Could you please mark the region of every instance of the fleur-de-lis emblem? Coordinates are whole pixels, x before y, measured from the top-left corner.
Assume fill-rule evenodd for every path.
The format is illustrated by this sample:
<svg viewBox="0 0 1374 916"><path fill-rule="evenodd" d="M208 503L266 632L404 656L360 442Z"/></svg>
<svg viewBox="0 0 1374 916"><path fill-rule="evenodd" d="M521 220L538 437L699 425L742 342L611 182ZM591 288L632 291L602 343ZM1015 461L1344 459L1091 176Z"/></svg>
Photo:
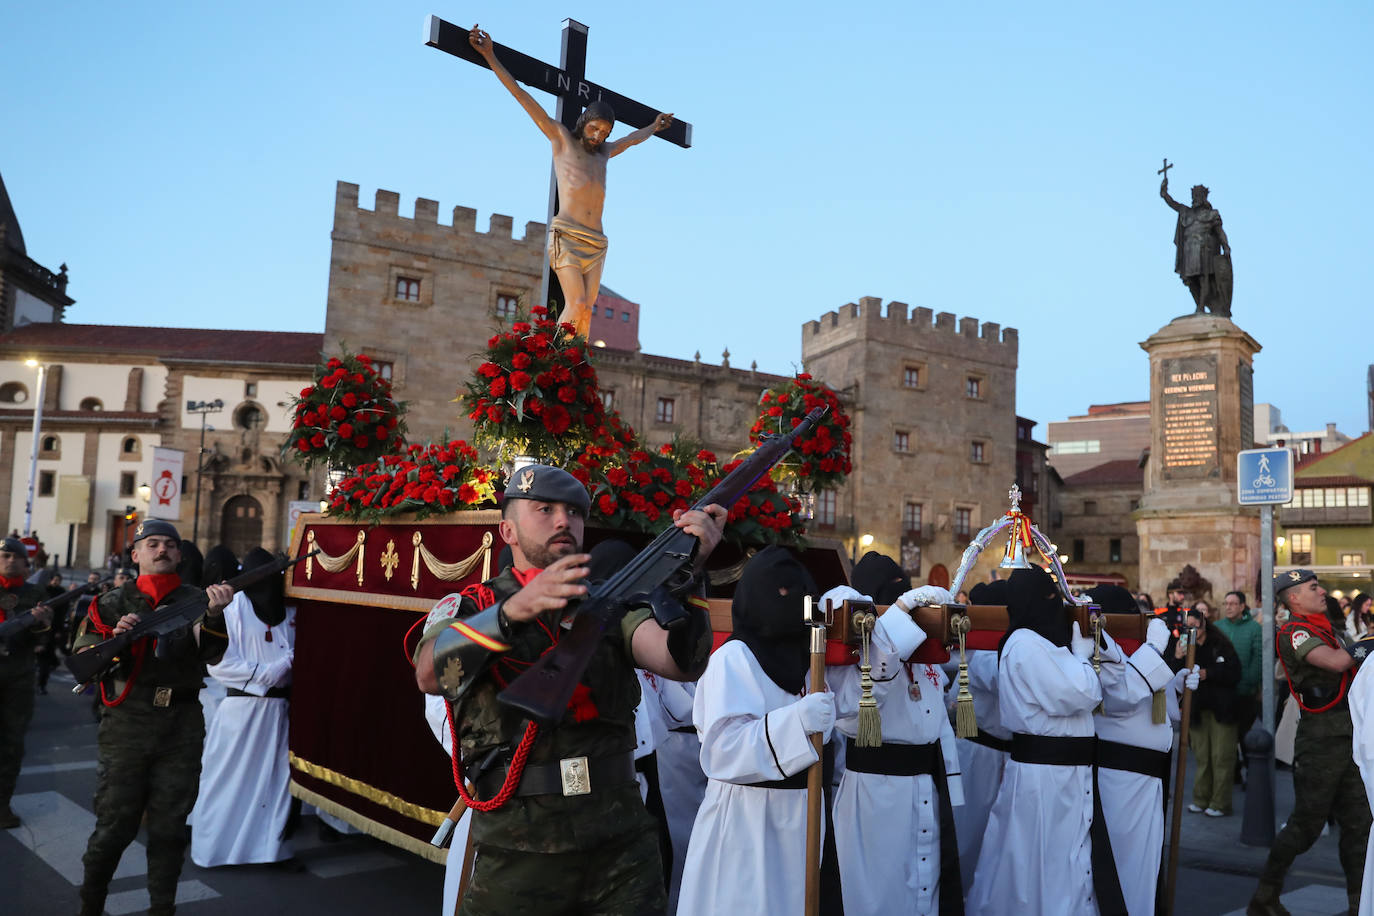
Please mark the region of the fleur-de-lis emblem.
<svg viewBox="0 0 1374 916"><path fill-rule="evenodd" d="M1294 571L1290 571L1289 576L1290 579L1295 581L1301 578L1301 573L1295 569Z"/></svg>
<svg viewBox="0 0 1374 916"><path fill-rule="evenodd" d="M532 487L534 482L534 470L526 470L522 476L518 488L523 493L528 493Z"/></svg>

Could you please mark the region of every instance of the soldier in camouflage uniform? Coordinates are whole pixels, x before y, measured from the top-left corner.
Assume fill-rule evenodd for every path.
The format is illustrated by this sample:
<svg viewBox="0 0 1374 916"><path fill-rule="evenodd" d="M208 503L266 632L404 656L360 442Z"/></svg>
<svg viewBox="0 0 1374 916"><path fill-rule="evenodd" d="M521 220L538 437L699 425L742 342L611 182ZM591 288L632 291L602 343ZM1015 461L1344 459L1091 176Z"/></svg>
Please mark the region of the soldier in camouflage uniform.
<svg viewBox="0 0 1374 916"><path fill-rule="evenodd" d="M1272 916L1289 913L1278 900L1284 879L1294 859L1314 845L1328 819L1334 816L1340 828L1339 855L1346 879L1350 912L1355 913L1359 906L1364 860L1372 816L1358 768L1352 757L1353 729L1347 694L1354 672L1354 660L1346 650L1345 629L1335 629L1325 615L1326 593L1311 570L1299 569L1274 575L1274 594L1293 615L1276 633L1276 651L1302 712L1297 728L1293 772L1295 799L1293 812L1272 845L1257 890L1246 911L1253 916Z"/></svg>
<svg viewBox="0 0 1374 916"><path fill-rule="evenodd" d="M586 489L565 470L539 465L518 471L505 496L500 536L511 546L514 564L495 578L438 602L415 655L417 682L426 693L441 693L450 701L456 751L476 787L471 835L477 851L472 879L460 911L468 916L566 913L663 913L666 901L656 826L641 801L633 767L634 710L640 698L635 666L678 680L694 679L704 669L711 643L705 601L689 599L688 623L668 631L657 625L649 608L633 609L607 628L561 722L529 732L520 713L498 704L497 693L555 643L563 620L586 590L589 555L580 552L589 499ZM727 511L716 505L682 513L675 524L699 538L698 567L719 541ZM511 762L519 744L529 756L521 772Z"/></svg>
<svg viewBox="0 0 1374 916"><path fill-rule="evenodd" d="M163 916L174 912L176 887L184 860L187 818L198 792L204 725L199 696L206 664L219 660L227 645L222 613L234 593L227 585L212 585L205 589L183 584L175 571L181 556L177 529L163 520L144 520L135 531L133 554L140 576L93 601L75 646L78 652L131 628L145 612L189 598L204 597L208 608L198 624L160 637L146 637L133 644L100 688L104 708L99 730L95 828L83 858L82 916L100 916L110 881L125 849L133 840L146 813L149 913Z"/></svg>
<svg viewBox="0 0 1374 916"><path fill-rule="evenodd" d="M39 634L49 629L52 611L39 606L34 614L34 625L9 639L7 644L0 644L0 830L20 827L21 821L9 807L22 763L25 735L34 711L35 651ZM26 546L16 537L6 537L0 544L0 622L11 619L39 605L46 594L42 586L25 583L24 579L28 566Z"/></svg>

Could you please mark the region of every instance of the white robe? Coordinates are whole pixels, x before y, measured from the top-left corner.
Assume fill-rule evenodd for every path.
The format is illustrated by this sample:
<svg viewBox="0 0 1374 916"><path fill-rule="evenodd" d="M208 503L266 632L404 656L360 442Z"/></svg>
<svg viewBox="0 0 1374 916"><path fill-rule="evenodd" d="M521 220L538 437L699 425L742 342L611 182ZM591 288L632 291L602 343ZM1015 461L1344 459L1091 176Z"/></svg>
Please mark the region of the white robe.
<svg viewBox="0 0 1374 916"><path fill-rule="evenodd" d="M268 689L290 685L295 632L295 608L288 607L283 623L270 628L271 642L266 639L269 629L256 615L247 597L240 591L225 609L224 618L229 644L221 661L207 668L209 675L226 687L241 690L253 696L226 696L220 703L208 730L202 757L201 789L193 813L191 858L199 867L277 862L293 855L292 841L280 839L290 808L288 750L288 699L265 697Z"/></svg>
<svg viewBox="0 0 1374 916"><path fill-rule="evenodd" d="M892 776L845 769L835 793L832 816L845 912L930 914L938 912L940 870L940 801L932 776ZM945 674L935 665L915 664L913 670L920 697L911 696L913 680L902 660L914 653L926 636L907 614L889 610L880 617L870 645L870 660L884 743L916 745L941 742L952 804L961 804L958 759L953 732L944 703ZM836 696L837 731L852 739L857 735L860 672L856 665L828 667L827 686Z"/></svg>
<svg viewBox="0 0 1374 916"><path fill-rule="evenodd" d="M1369 802L1374 807L1374 664L1361 666L1352 683L1348 698L1353 725L1353 757L1360 770ZM1358 915L1363 916L1374 916L1374 843L1370 843L1366 855Z"/></svg>
<svg viewBox="0 0 1374 916"><path fill-rule="evenodd" d="M954 809L954 819L957 834L963 890L966 897L971 889L982 846L990 812L999 790L1008 753L966 739L958 739L956 744L959 757L964 804ZM969 689L972 694L976 721L979 729L1001 739L1010 739L1010 732L1001 725L998 704L997 682L998 676L996 651L976 650L967 654ZM946 697L947 705L957 701L957 680L952 682ZM957 671L957 661L951 666Z"/></svg>
<svg viewBox="0 0 1374 916"><path fill-rule="evenodd" d="M698 916L800 913L804 905L807 791L760 788L746 783L777 780L802 772L819 758L799 719L796 696L777 686L764 672L743 642L731 639L715 652L697 687L692 717L702 741L701 764L709 782L694 824L683 875L677 913Z"/></svg>
<svg viewBox="0 0 1374 916"><path fill-rule="evenodd" d="M1124 900L1130 915L1153 916L1164 834L1163 785L1158 778L1100 766L1097 777L1101 800ZM1100 679L1103 696L1103 713L1094 716L1096 735L1101 739L1167 753L1174 742L1171 723L1153 724L1153 691L1168 688L1173 674L1158 652L1146 643L1130 656L1129 664L1112 661L1101 666Z"/></svg>
<svg viewBox="0 0 1374 916"><path fill-rule="evenodd" d="M470 810L465 809L456 825L451 838L446 861L441 907L441 916L452 916L456 911L457 898L462 879L462 868L468 844L469 830L472 818ZM437 740L443 748L446 756L451 760L452 740L448 722L447 704L443 697L435 695L425 695L425 719Z"/></svg>
<svg viewBox="0 0 1374 916"><path fill-rule="evenodd" d="M1071 916L1096 914L1089 833L1093 804L1091 767L1030 764L1009 759L991 813L966 913L975 914L1035 913L1039 916ZM1101 686L1088 660L1081 660L1028 629L1018 629L1006 639L999 668L999 708L1003 726L1014 733L1062 737L1091 737L1094 733L1092 710L1101 700Z"/></svg>

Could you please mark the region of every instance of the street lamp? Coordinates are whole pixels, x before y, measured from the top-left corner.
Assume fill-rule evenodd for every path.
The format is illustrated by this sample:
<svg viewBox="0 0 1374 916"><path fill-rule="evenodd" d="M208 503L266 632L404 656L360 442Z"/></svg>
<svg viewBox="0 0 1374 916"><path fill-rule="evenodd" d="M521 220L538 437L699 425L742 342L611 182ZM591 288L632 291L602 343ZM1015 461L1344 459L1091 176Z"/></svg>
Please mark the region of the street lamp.
<svg viewBox="0 0 1374 916"><path fill-rule="evenodd" d="M201 484L205 451L206 416L211 413L219 413L223 408L223 400L217 399L213 401L198 401L188 400L186 405L187 413L200 415L201 421L200 443L197 464L196 494L193 521L193 530L192 543L198 542L198 528L200 517Z"/></svg>
<svg viewBox="0 0 1374 916"><path fill-rule="evenodd" d="M32 535L32 519L37 473L37 462L39 452L43 404L45 399L46 367L35 358L25 359L26 366L37 369L37 397L35 401L32 431L32 445L24 524L24 534L28 536Z"/></svg>
<svg viewBox="0 0 1374 916"><path fill-rule="evenodd" d="M857 538L856 545L852 553L852 564L857 564L859 557L859 551L862 550L866 551L874 542L874 536L871 534L863 534Z"/></svg>

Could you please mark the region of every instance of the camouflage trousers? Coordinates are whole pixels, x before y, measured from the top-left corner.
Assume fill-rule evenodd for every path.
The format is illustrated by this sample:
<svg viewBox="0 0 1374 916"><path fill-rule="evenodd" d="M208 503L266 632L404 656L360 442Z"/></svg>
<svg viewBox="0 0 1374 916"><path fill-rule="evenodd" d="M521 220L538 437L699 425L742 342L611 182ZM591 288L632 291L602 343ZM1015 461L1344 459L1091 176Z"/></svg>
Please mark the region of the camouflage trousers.
<svg viewBox="0 0 1374 916"><path fill-rule="evenodd" d="M24 754L25 736L34 712L34 665L12 658L0 659L0 808L8 806L16 786Z"/></svg>
<svg viewBox="0 0 1374 916"><path fill-rule="evenodd" d="M1352 901L1359 900L1366 849L1371 826L1371 812L1358 767L1353 761L1350 735L1310 738L1299 737L1296 743L1293 770L1295 797L1294 807L1283 829L1274 840L1261 876L1261 883L1280 888L1293 861L1315 843L1328 819L1334 816L1340 829L1338 848L1340 861L1346 877L1348 895Z"/></svg>
<svg viewBox="0 0 1374 916"><path fill-rule="evenodd" d="M586 852L546 853L515 851L479 844L467 896L461 902L459 916L565 916L599 914L606 916L661 916L667 906L656 828L650 825L615 841Z"/></svg>
<svg viewBox="0 0 1374 916"><path fill-rule="evenodd" d="M147 832L147 884L152 908L170 908L175 902L176 887L184 862L187 819L198 794L204 728L202 708L198 700L162 708L132 699L119 706L104 709L98 740L97 788L94 803L96 825L83 858L84 874L81 896L88 909L103 904L108 886L123 853L136 836L145 813Z"/></svg>

